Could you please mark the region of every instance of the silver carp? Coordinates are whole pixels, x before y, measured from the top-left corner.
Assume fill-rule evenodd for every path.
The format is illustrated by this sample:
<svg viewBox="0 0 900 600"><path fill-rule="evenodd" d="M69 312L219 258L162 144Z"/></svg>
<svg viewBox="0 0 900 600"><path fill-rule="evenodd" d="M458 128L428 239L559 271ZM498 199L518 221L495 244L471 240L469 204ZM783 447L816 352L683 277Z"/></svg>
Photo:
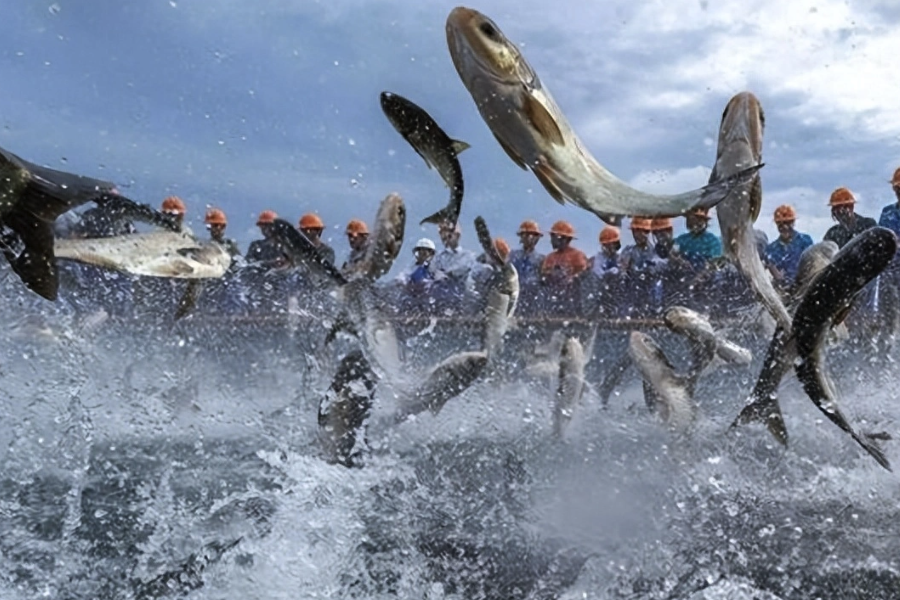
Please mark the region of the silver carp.
<svg viewBox="0 0 900 600"><path fill-rule="evenodd" d="M587 362L584 349L577 337L568 337L562 345L559 362L558 384L554 398L552 410L553 422L553 435L560 440L572 418L576 406L581 399L585 389L585 366Z"/></svg>
<svg viewBox="0 0 900 600"><path fill-rule="evenodd" d="M758 299L781 327L789 330L791 318L760 258L753 226L761 210L762 198L761 180L757 172L749 182L735 186L717 206L716 211L722 236L723 252L737 267ZM710 183L716 183L761 163L764 125L764 112L758 100L752 93L744 91L732 97L725 108L720 125L716 162L709 179Z"/></svg>
<svg viewBox="0 0 900 600"><path fill-rule="evenodd" d="M461 210L464 191L462 170L457 155L469 147L468 143L450 138L424 109L402 96L388 92L382 92L380 98L383 111L393 126L423 159L429 168L435 168L450 190L450 198L446 207L423 219L420 224L430 223L439 225L443 222L457 224Z"/></svg>
<svg viewBox="0 0 900 600"><path fill-rule="evenodd" d="M645 397L653 401L662 420L675 431L684 432L690 428L696 416L696 408L693 401L693 389L691 380L677 374L673 366L663 351L648 334L633 330L630 335L628 353L643 379Z"/></svg>
<svg viewBox="0 0 900 600"><path fill-rule="evenodd" d="M446 21L447 43L453 63L463 83L471 95L483 119L507 155L521 168L531 170L550 195L560 203L570 202L596 215L604 221L617 224L623 215L671 216L685 213L696 208L709 208L721 201L734 185L748 181L761 165L756 165L732 178L710 184L703 188L675 195L654 195L634 189L608 171L593 157L573 130L551 95L515 44L508 39L491 19L473 9L458 6L452 10Z"/></svg>
<svg viewBox="0 0 900 600"><path fill-rule="evenodd" d="M232 258L225 247L213 241L199 241L188 233L165 231L156 231L103 238L65 239L55 240L54 249L57 257L142 276L193 279L218 278L223 276L231 264Z"/></svg>
<svg viewBox="0 0 900 600"><path fill-rule="evenodd" d="M341 361L330 386L320 403L318 413L318 436L327 460L348 467L357 466L365 445L365 429L371 410L377 382L377 378L361 351L357 349L350 352Z"/></svg>

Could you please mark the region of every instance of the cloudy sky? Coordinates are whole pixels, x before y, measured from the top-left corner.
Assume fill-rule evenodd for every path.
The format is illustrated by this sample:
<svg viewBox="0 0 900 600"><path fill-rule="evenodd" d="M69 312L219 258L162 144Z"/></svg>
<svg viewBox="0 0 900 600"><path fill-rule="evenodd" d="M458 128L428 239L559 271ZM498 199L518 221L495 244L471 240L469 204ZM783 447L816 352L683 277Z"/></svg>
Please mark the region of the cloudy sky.
<svg viewBox="0 0 900 600"><path fill-rule="evenodd" d="M409 213L407 238L437 237L433 227L420 228L417 221L446 203L448 193L441 180L395 132L381 113L378 96L383 89L404 95L425 108L450 135L472 145L461 157L466 183L463 245L475 245L471 220L481 213L496 234L511 239L520 220L535 217L545 229L558 218L570 220L579 232L578 245L590 255L596 251L600 221L580 209L552 201L531 174L516 167L495 142L449 60L443 24L453 2L382 0L244 0L42 1L0 0L0 145L34 162L114 181L132 198L155 204L171 193L186 199L196 231L207 203L224 208L230 217L229 233L243 245L256 238L255 214L268 207L294 222L307 210L321 214L340 259L347 252L342 226L352 217L371 219L381 198L393 190L404 195ZM609 170L642 190L671 193L703 186L714 160L716 134L722 109L733 94L748 88L759 97L767 114L763 213L757 225L774 237L771 214L777 204L792 202L801 214L797 227L819 239L831 222L826 203L832 188L848 185L859 198L858 212L877 218L882 206L894 200L887 180L900 162L900 104L897 91L900 6L892 2L738 0L559 1L548 12L546 2L487 0L473 7L487 14L522 50L588 147Z"/></svg>

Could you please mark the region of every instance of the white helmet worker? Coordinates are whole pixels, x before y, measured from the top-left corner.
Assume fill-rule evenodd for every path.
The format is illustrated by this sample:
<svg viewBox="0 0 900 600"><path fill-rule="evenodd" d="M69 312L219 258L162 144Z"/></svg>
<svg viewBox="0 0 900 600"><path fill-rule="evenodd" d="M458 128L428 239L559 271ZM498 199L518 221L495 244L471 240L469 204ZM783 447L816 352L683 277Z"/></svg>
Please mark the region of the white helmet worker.
<svg viewBox="0 0 900 600"><path fill-rule="evenodd" d="M420 238L412 250L421 249L428 249L432 251L436 251L436 247L434 242L427 238Z"/></svg>

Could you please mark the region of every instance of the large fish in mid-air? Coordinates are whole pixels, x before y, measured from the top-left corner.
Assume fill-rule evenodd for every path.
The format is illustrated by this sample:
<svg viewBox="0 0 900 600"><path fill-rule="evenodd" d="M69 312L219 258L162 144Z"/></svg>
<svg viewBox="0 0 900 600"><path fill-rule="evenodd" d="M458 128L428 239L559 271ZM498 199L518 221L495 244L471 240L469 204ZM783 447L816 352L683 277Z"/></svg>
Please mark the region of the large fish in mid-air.
<svg viewBox="0 0 900 600"><path fill-rule="evenodd" d="M585 367L587 360L584 348L577 337L568 337L563 344L560 355L558 378L558 384L552 405L553 435L561 440L565 430L573 416L576 405L581 399L586 386L585 379Z"/></svg>
<svg viewBox="0 0 900 600"><path fill-rule="evenodd" d="M484 290L485 295L483 306L482 349L487 353L489 360L494 358L502 348L504 337L514 316L520 289L518 274L514 266L500 256L485 220L481 216L475 218L475 226L478 237L486 256L490 256L493 263L493 271Z"/></svg>
<svg viewBox="0 0 900 600"><path fill-rule="evenodd" d="M55 259L53 226L57 218L72 209L90 202L122 215L174 230L179 228L174 219L147 206L138 204L120 195L113 183L60 171L36 165L0 148L0 239L0 249L14 271L28 288L46 299L55 300L58 294L59 277Z"/></svg>
<svg viewBox="0 0 900 600"><path fill-rule="evenodd" d="M69 259L83 263L142 276L193 279L218 278L223 276L231 264L232 258L225 247L213 241L201 242L188 233L168 231L155 231L111 237L93 238L59 239L54 244L55 254L58 258Z"/></svg>
<svg viewBox="0 0 900 600"><path fill-rule="evenodd" d="M793 338L796 344L797 360L794 364L796 373L806 393L826 417L847 433L885 469L891 470L887 458L871 437L856 432L841 412L836 401L836 390L828 375L824 360L824 350L826 335L833 325L842 321L850 309L854 300L866 284L880 274L891 262L897 251L897 237L887 228L874 227L857 235L837 253L831 263L816 276L797 307L792 324Z"/></svg>
<svg viewBox="0 0 900 600"><path fill-rule="evenodd" d="M693 399L696 377L687 377L679 375L663 351L649 335L638 331L632 331L629 338L628 353L642 377L645 399L649 406L653 406L663 421L676 431L683 432L687 431L695 420L696 408Z"/></svg>
<svg viewBox="0 0 900 600"><path fill-rule="evenodd" d="M439 224L443 222L457 223L461 209L464 190L462 170L457 155L470 146L466 143L449 137L425 110L402 96L389 92L382 92L380 98L383 111L393 126L423 159L429 167L436 169L450 190L450 198L446 207L422 220L420 224L428 223Z"/></svg>
<svg viewBox="0 0 900 600"><path fill-rule="evenodd" d="M759 256L753 224L759 215L762 202L762 191L761 180L757 172L749 182L735 186L717 206L716 212L720 226L724 254L735 264L758 299L781 327L789 330L791 318ZM720 126L716 162L708 182L713 185L749 168L761 164L764 126L764 113L758 100L751 92L741 92L730 99L724 111Z"/></svg>
<svg viewBox="0 0 900 600"><path fill-rule="evenodd" d="M484 120L501 146L516 164L532 171L550 195L560 203L571 202L610 223L617 223L624 215L675 216L696 208L709 208L720 202L735 185L749 181L761 165L755 165L737 175L696 190L674 195L654 195L634 189L605 169L590 153L575 133L547 89L516 46L505 36L491 19L473 9L458 7L451 11L446 22L447 41L454 65Z"/></svg>
<svg viewBox="0 0 900 600"><path fill-rule="evenodd" d="M488 361L487 354L483 351L465 351L450 356L430 370L424 381L407 395L401 398L401 403L394 417L395 423L401 423L409 417L428 410L437 415L446 403L466 390L480 377Z"/></svg>
<svg viewBox="0 0 900 600"><path fill-rule="evenodd" d="M370 414L377 381L377 377L361 351L357 349L347 354L342 360L327 392L320 402L318 414L319 439L328 461L349 467L357 465L365 446L365 433L367 421Z"/></svg>
<svg viewBox="0 0 900 600"><path fill-rule="evenodd" d="M755 422L763 423L778 442L784 446L788 445L788 433L785 425L778 398L778 390L783 379L790 371L797 357L797 350L795 340L790 334L790 328L778 326L767 349L760 374L750 396L749 401L729 428L734 428L740 425ZM829 240L809 246L801 255L797 273L790 291L789 308L792 314L801 301L806 291L819 272L829 265L838 250L837 245ZM836 326L843 328L843 323Z"/></svg>

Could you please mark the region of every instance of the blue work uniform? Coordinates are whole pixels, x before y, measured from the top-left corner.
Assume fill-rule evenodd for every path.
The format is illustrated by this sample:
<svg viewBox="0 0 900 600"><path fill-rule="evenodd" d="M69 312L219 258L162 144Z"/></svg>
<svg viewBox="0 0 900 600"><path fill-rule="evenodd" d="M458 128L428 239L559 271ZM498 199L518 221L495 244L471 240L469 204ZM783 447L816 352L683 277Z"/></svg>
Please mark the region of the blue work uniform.
<svg viewBox="0 0 900 600"><path fill-rule="evenodd" d="M707 262L711 259L722 255L722 249L721 240L714 234L707 230L697 236L689 232L679 235L675 240L674 244L680 254L696 269L703 268Z"/></svg>
<svg viewBox="0 0 900 600"><path fill-rule="evenodd" d="M813 244L811 237L806 234L794 231L791 240L785 244L780 237L766 247L765 256L765 262L773 266L785 276L785 283L792 283L796 276L801 255L804 250Z"/></svg>

